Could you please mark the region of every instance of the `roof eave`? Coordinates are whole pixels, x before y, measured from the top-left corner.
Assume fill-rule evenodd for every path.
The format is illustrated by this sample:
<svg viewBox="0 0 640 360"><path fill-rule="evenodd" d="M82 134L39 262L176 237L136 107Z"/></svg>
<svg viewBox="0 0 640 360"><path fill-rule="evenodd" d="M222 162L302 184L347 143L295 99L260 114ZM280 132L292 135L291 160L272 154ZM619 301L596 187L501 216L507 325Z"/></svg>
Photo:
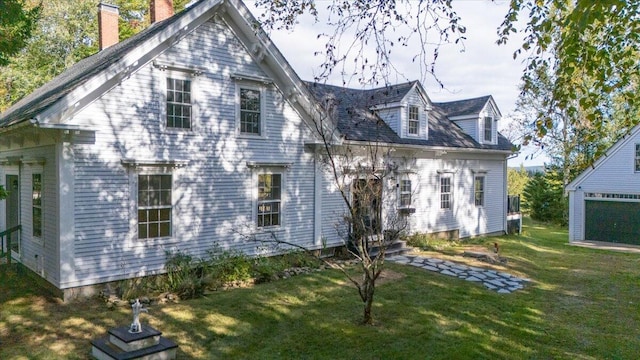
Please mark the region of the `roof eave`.
<svg viewBox="0 0 640 360"><path fill-rule="evenodd" d="M345 145L360 145L358 146L376 144L385 147L407 148L408 149L428 151L442 151L464 153L477 152L488 153L503 154L508 155L513 153L513 150L490 149L475 148L465 147L459 147L433 146L427 145L405 144L373 141L353 140L346 140L342 143Z"/></svg>

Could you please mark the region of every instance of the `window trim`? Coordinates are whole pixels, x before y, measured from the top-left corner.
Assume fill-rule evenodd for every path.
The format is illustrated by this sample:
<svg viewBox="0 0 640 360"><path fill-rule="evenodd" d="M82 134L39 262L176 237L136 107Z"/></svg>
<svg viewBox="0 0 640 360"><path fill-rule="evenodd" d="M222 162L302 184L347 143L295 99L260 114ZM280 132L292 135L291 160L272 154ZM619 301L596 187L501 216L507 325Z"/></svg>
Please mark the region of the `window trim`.
<svg viewBox="0 0 640 360"><path fill-rule="evenodd" d="M474 186L473 197L474 205L477 207L484 207L485 205L486 183L486 176L482 174L478 175L474 175ZM480 179L482 180L481 182L482 186L480 190L479 191L477 186ZM480 204L478 201L478 194L479 194L481 195L480 200Z"/></svg>
<svg viewBox="0 0 640 360"><path fill-rule="evenodd" d="M483 126L482 130L483 134L483 141L486 143L494 144L494 117L488 115L483 117ZM488 140L486 136L487 134L487 130L489 130L491 135L489 139ZM489 123L490 129L487 129L487 123Z"/></svg>
<svg viewBox="0 0 640 360"><path fill-rule="evenodd" d="M415 137L419 137L420 135L420 107L415 105L410 105L408 106L407 115L407 135L410 136ZM411 118L413 108L415 111L416 118L414 119ZM411 132L412 127L412 123L415 123L415 133Z"/></svg>
<svg viewBox="0 0 640 360"><path fill-rule="evenodd" d="M443 211L449 211L453 210L453 173L440 173L439 176L438 187L439 185L439 191L438 191L440 203L439 209ZM442 183L444 179L449 179L449 192L443 192L443 183ZM448 195L448 200L449 207L443 207L443 195Z"/></svg>
<svg viewBox="0 0 640 360"><path fill-rule="evenodd" d="M236 126L236 133L239 138L253 138L255 139L266 138L265 94L266 92L264 86L248 81L237 81L235 89L235 102L236 112L235 116ZM260 106L259 127L258 125L259 132L258 134L242 132L241 129L241 91L242 89L258 91L260 96L260 101L259 108Z"/></svg>
<svg viewBox="0 0 640 360"><path fill-rule="evenodd" d="M634 172L636 173L640 173L640 143L635 143L635 153L634 162L635 160L634 168Z"/></svg>
<svg viewBox="0 0 640 360"><path fill-rule="evenodd" d="M175 195L175 174L171 171L160 168L156 169L146 168L134 173L135 184L133 192L135 197L133 204L134 209L133 214L133 223L135 224L134 231L134 238L138 241L150 242L155 241L174 238L175 234L175 201L174 203ZM139 204L140 176L170 176L171 184L171 191L170 206L168 207L170 210L170 218L169 220L170 224L169 235L167 236L148 237L140 238L139 229L140 222L139 218L140 202ZM146 206L145 209L152 208L167 208L167 206Z"/></svg>
<svg viewBox="0 0 640 360"><path fill-rule="evenodd" d="M31 176L31 217L31 225L32 231L31 235L34 240L42 244L44 237L44 183L43 169L39 168L32 171ZM40 190L39 197L40 203L38 207L34 203L35 192L34 185L35 185L34 178L35 175L40 175ZM36 231L34 211L36 209L40 209L40 222L39 226L40 234L36 235L35 231Z"/></svg>
<svg viewBox="0 0 640 360"><path fill-rule="evenodd" d="M287 167L254 167L252 173L252 189L253 193L252 212L252 222L255 229L259 231L269 231L282 229L286 221L285 215L286 199L286 178L285 171ZM258 226L258 222L260 214L258 209L259 209L260 204L266 202L259 199L259 177L262 175L280 175L280 199L278 200L279 204L279 224L266 226Z"/></svg>
<svg viewBox="0 0 640 360"><path fill-rule="evenodd" d="M160 68L162 74L158 92L161 94L161 102L160 127L163 132L184 133L194 132L197 128L197 122L199 105L197 100L199 96L198 91L198 78L199 72L192 72L188 70L182 70L178 68L171 68L172 70ZM168 109L167 102L167 94L168 90L167 83L167 79L186 80L190 81L191 111L191 124L190 128L169 127L167 124Z"/></svg>
<svg viewBox="0 0 640 360"><path fill-rule="evenodd" d="M409 208L413 206L413 184L411 179L407 177L401 177L399 182L398 193L398 204L399 208ZM408 195L409 199L408 203L403 203L403 195ZM408 191L403 185L408 181Z"/></svg>

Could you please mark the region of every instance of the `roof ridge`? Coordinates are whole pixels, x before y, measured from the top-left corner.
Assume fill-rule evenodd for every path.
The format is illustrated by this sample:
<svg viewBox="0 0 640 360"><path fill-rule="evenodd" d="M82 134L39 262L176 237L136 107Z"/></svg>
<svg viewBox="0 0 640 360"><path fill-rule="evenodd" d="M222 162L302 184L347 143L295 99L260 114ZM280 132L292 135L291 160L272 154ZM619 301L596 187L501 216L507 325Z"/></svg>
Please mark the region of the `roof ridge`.
<svg viewBox="0 0 640 360"><path fill-rule="evenodd" d="M7 126L24 121L30 117L45 110L97 74L120 60L123 56L131 51L140 42L144 42L167 27L180 19L189 12L189 7L171 17L152 24L138 33L124 40L84 58L71 65L59 74L19 100L0 114L0 126Z"/></svg>
<svg viewBox="0 0 640 360"><path fill-rule="evenodd" d="M486 98L487 100L493 96L491 95L484 95L482 96L481 96L470 98L461 99L457 100L447 101L441 101L439 102L435 101L432 103L436 105L443 104L449 104L459 102L471 101L476 100L484 99Z"/></svg>

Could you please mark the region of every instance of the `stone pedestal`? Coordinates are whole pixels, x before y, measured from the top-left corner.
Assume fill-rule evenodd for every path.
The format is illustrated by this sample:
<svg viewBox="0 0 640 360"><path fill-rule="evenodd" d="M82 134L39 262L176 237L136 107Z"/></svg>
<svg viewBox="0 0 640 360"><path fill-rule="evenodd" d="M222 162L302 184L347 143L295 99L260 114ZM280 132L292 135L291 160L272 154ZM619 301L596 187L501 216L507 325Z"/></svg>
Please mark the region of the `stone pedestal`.
<svg viewBox="0 0 640 360"><path fill-rule="evenodd" d="M172 341L161 336L161 332L147 325L142 328L140 333L129 333L129 327L125 326L111 329L108 336L92 341L92 354L96 359L103 360L131 360L135 359L148 360L168 360L175 359L178 346Z"/></svg>

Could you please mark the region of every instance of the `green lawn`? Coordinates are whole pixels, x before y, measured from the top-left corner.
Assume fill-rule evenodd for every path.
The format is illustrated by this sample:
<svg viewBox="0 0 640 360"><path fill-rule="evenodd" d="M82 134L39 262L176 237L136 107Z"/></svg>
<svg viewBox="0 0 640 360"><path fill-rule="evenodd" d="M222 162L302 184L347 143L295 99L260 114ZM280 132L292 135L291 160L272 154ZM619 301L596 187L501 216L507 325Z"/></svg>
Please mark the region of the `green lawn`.
<svg viewBox="0 0 640 360"><path fill-rule="evenodd" d="M143 325L149 323L180 344L179 359L569 359L637 359L640 352L640 255L611 252L567 246L567 230L529 222L522 236L476 239L469 246L488 246L496 240L509 263L501 269L533 280L525 289L512 294L497 294L477 284L402 265L387 264L398 279L381 284L377 290L374 308L375 326L359 326L362 308L356 293L337 271L329 271L301 276L249 288L216 292L199 299L150 307L150 314L142 314ZM111 310L97 300L67 305L42 295L22 276L0 269L0 359L89 359L91 339L104 335L110 327L130 324L130 309L122 308ZM448 255L462 250L463 246L446 251Z"/></svg>

